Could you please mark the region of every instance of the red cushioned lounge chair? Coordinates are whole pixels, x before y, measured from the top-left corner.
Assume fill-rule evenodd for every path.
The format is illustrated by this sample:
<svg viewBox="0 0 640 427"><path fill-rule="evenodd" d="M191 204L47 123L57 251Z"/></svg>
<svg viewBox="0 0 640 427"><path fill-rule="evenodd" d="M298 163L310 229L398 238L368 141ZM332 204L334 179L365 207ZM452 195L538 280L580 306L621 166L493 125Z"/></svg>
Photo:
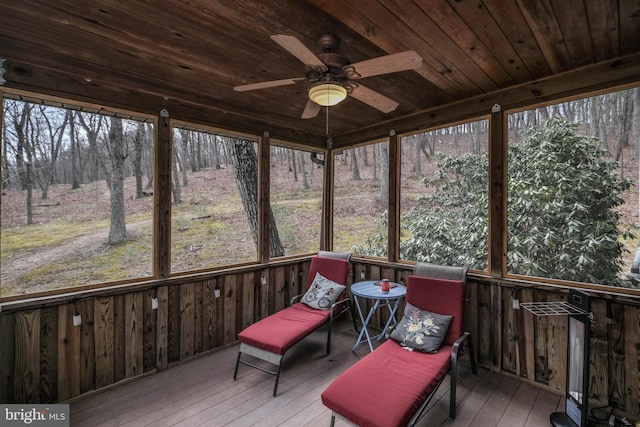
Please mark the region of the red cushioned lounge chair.
<svg viewBox="0 0 640 427"><path fill-rule="evenodd" d="M242 364L253 367L276 376L273 392L273 396L276 395L283 357L287 350L324 324L328 325L326 353L330 353L332 323L335 317L351 309L351 302L346 296L346 292L342 292L337 301L327 309L315 309L300 301L302 294L291 299L291 305L251 325L238 334L240 346L234 373L234 379L236 379L239 365ZM320 252L319 256L314 256L311 261L307 284L307 291L313 283L317 273L334 282L346 286L350 270L349 253ZM267 361L277 366L275 371L270 370L242 358L243 354Z"/></svg>
<svg viewBox="0 0 640 427"><path fill-rule="evenodd" d="M470 334L463 331L463 318L465 303L466 268L445 267L419 263L407 282L406 302L420 309L453 317L443 341L436 353L426 353L416 350L411 351L394 339L389 339L336 378L321 395L322 401L332 412L331 426L335 423L336 416L362 427L376 427L413 426L420 420L429 402L448 373L451 379L450 394L450 417L455 419L456 407L457 364L462 342L467 344L473 374L477 373ZM428 274L432 277L422 277L414 274Z"/></svg>

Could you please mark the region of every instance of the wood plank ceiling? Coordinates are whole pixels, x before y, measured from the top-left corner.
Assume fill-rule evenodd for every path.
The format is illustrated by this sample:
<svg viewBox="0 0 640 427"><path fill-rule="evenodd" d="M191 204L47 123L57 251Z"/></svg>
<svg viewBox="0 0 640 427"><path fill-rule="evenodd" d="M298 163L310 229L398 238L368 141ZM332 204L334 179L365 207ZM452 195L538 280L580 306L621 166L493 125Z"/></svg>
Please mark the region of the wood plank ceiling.
<svg viewBox="0 0 640 427"><path fill-rule="evenodd" d="M104 0L0 0L0 58L6 59L5 86L151 114L166 108L172 117L259 135L268 130L272 137L324 148L328 129L325 109L313 119L300 118L307 101L308 82L247 92L234 92L233 86L305 76L305 65L269 38L276 33L294 36L315 53L318 36L332 32L342 40L338 51L352 63L412 49L424 59L419 69L365 78L361 83L400 104L394 112L383 113L351 97L329 110L328 131L335 141L351 141L358 133L371 138L384 135L391 126L444 105L460 105L460 102L584 67L621 58L637 63L640 50L640 0L306 0L225 0L159 0L137 1Z"/></svg>

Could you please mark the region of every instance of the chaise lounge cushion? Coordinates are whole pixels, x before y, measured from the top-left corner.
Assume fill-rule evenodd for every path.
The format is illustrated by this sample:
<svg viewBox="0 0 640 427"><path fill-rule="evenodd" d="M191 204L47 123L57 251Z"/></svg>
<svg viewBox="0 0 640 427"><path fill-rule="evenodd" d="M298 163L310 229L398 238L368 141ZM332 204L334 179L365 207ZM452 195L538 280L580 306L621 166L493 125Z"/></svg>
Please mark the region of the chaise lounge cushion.
<svg viewBox="0 0 640 427"><path fill-rule="evenodd" d="M407 351L394 340L388 340L336 378L332 384L320 395L325 406L362 427L383 427L406 426L420 406L448 372L450 366L451 346L443 345L438 353L430 354L414 351Z"/></svg>
<svg viewBox="0 0 640 427"><path fill-rule="evenodd" d="M439 349L444 339L447 335L448 329L453 317L450 315L444 315L424 310L407 303L405 309L403 317L399 323L393 330L390 337L409 349L417 350L429 353L436 353Z"/></svg>
<svg viewBox="0 0 640 427"><path fill-rule="evenodd" d="M329 310L318 310L310 307L302 303L298 302L263 319L253 324L238 334L238 340L242 343L277 354L283 354L289 348L308 335L310 331L315 329L327 321L330 315Z"/></svg>

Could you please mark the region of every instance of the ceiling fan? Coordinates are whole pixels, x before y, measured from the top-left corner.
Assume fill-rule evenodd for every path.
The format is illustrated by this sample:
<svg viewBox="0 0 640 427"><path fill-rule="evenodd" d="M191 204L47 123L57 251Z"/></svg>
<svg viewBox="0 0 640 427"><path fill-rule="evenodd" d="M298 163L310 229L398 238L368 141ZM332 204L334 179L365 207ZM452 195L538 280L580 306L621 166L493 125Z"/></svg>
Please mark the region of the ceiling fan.
<svg viewBox="0 0 640 427"><path fill-rule="evenodd" d="M393 111L399 106L397 102L385 96L362 85L357 80L367 77L414 69L422 67L422 58L414 51L407 51L358 62L353 64L337 52L340 41L338 37L332 34L323 34L318 41L319 53L315 54L296 38L288 35L272 35L270 38L305 64L305 77L292 78L262 82L233 87L235 91L248 91L308 82L312 84L309 90L309 99L302 114L302 119L308 119L317 116L322 106L330 106L335 105L345 99L348 95L385 113Z"/></svg>

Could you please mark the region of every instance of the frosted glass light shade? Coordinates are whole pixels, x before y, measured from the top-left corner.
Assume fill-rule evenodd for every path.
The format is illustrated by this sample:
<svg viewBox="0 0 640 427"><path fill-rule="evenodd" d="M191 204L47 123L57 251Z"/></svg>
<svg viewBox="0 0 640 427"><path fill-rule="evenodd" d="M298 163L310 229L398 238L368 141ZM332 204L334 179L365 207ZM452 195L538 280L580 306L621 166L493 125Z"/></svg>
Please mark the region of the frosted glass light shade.
<svg viewBox="0 0 640 427"><path fill-rule="evenodd" d="M344 100L347 96L347 92L345 88L337 84L331 83L323 83L313 86L309 91L309 98L317 104L323 106L333 106Z"/></svg>

